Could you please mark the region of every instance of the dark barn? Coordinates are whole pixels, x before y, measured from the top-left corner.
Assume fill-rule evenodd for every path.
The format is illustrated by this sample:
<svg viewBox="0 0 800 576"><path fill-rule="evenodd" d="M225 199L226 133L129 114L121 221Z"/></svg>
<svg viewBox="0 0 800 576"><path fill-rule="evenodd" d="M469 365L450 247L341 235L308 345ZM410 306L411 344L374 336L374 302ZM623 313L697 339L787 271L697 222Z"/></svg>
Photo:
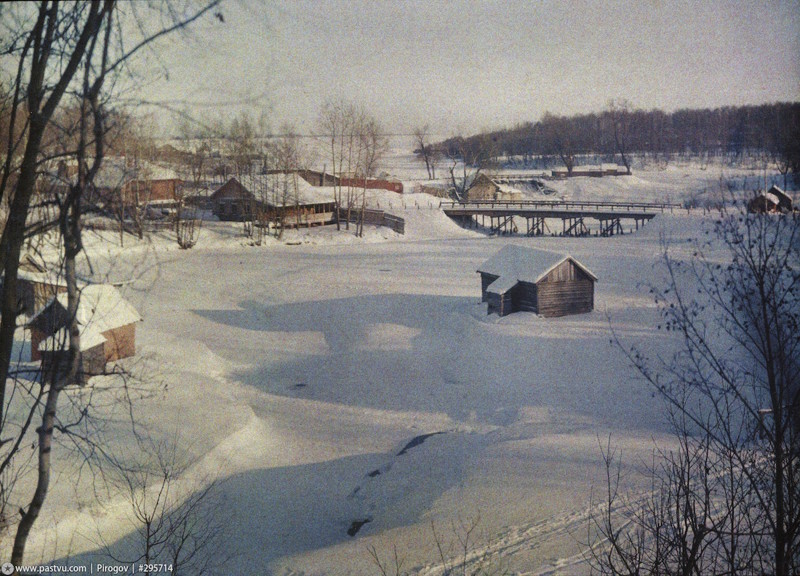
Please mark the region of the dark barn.
<svg viewBox="0 0 800 576"><path fill-rule="evenodd" d="M481 274L482 300L488 303L488 313L496 312L501 317L517 311L529 311L548 317L553 317L590 312L594 306L594 287L597 277L582 264L569 255L558 254L512 245L507 245L481 265L477 271Z"/></svg>

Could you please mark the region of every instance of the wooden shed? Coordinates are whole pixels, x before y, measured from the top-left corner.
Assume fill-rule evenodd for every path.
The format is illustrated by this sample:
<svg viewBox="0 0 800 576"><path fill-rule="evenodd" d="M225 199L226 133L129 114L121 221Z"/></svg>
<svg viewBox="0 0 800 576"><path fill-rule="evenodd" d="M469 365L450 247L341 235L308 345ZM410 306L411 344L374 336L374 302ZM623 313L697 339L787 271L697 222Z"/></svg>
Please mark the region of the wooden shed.
<svg viewBox="0 0 800 576"><path fill-rule="evenodd" d="M791 213L793 210L793 205L791 197L778 186L773 185L768 191L760 193L750 200L747 207L749 212L762 214L769 213Z"/></svg>
<svg viewBox="0 0 800 576"><path fill-rule="evenodd" d="M78 309L76 314L81 336L81 381L85 382L90 376L104 373L106 363L135 355L135 328L141 317L129 302L125 300L117 289L110 285L89 285L81 288ZM67 295L63 293L56 296L27 323L31 331L31 361L41 360L44 377L49 378L66 370L68 355L66 351L67 329L69 322Z"/></svg>
<svg viewBox="0 0 800 576"><path fill-rule="evenodd" d="M774 185L766 192L775 196L778 201L778 211L785 213L793 212L793 204L792 199L786 192L776 185Z"/></svg>
<svg viewBox="0 0 800 576"><path fill-rule="evenodd" d="M518 201L522 199L521 192L510 187L499 183L483 173L478 173L471 181L465 193L464 201Z"/></svg>
<svg viewBox="0 0 800 576"><path fill-rule="evenodd" d="M123 201L128 205L139 205L153 203L176 203L179 198L181 189L184 184L183 180L176 178L165 178L161 179L134 179L127 182L123 188Z"/></svg>
<svg viewBox="0 0 800 576"><path fill-rule="evenodd" d="M482 301L489 303L487 312L504 316L517 311L530 311L546 317L553 317L590 312L594 306L594 287L597 277L582 264L571 256L511 245L507 245L481 265L478 270L481 276Z"/></svg>

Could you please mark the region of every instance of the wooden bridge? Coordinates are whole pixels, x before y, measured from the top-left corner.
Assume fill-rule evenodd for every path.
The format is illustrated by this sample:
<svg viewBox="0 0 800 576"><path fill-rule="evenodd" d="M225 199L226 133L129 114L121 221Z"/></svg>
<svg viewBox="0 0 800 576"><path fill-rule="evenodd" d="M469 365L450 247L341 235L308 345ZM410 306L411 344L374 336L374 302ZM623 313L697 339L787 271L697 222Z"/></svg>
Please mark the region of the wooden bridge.
<svg viewBox="0 0 800 576"><path fill-rule="evenodd" d="M526 236L552 235L573 236L586 236L594 233L600 236L611 236L624 233L623 221L631 222L631 231L636 230L659 213L670 212L680 208L680 204L632 202L592 202L549 200L531 200L529 201L501 201L443 202L439 205L447 215L467 226L481 226L489 229L493 233L519 233L516 220L526 219ZM561 220L562 224L560 232L548 225L548 221ZM600 227L590 227L586 220L596 220Z"/></svg>

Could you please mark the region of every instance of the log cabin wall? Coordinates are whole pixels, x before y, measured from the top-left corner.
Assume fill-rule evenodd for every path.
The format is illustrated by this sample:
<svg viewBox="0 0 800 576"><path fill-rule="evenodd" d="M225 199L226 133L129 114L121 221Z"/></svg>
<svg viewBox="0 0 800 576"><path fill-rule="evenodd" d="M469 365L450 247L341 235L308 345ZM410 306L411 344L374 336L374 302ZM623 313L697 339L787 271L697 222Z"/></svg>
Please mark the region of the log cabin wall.
<svg viewBox="0 0 800 576"><path fill-rule="evenodd" d="M589 312L593 310L594 300L594 281L584 272L569 260L562 263L536 284L536 293L538 312L543 316L552 317Z"/></svg>

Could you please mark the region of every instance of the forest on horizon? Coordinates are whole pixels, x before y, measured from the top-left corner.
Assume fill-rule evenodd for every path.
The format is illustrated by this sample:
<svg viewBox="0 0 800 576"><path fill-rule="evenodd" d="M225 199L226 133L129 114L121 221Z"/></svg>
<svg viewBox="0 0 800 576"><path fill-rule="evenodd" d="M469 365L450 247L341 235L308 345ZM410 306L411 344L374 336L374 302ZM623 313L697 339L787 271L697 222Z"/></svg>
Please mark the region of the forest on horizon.
<svg viewBox="0 0 800 576"><path fill-rule="evenodd" d="M467 137L452 137L438 144L439 149L450 157L458 156L470 164L484 164L500 157L515 157L525 166L537 163L537 156L558 156L570 171L576 155L584 154L621 155L623 163L628 167L630 154L648 154L655 158L679 154L698 156L714 156L725 155L737 157L754 152L765 154L778 165L779 170L796 173L800 164L800 102L783 102L758 105L728 106L711 109L680 109L670 113L657 109L646 110L635 108L627 101L612 101L603 111L571 116L562 116L546 113L539 121L522 123L510 128L481 133Z"/></svg>

